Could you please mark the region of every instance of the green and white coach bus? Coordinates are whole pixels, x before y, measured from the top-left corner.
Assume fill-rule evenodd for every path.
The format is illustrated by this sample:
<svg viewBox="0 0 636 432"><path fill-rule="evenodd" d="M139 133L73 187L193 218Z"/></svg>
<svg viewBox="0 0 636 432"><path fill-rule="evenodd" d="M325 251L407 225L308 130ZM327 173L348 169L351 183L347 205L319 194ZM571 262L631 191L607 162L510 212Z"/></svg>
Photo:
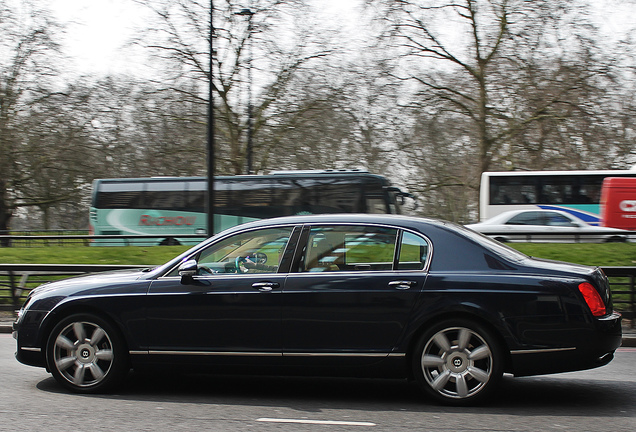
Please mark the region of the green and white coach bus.
<svg viewBox="0 0 636 432"><path fill-rule="evenodd" d="M323 171L280 171L265 175L221 176L215 178L214 228L217 232L233 226L258 219L301 214L346 213L400 213L400 207L406 197L413 196L391 185L385 177L358 170L327 170ZM207 181L206 177L158 177L148 178L99 179L94 181L90 212L90 230L93 235L156 235L156 240L152 239L101 240L97 240L92 244L117 245L195 244L202 239L180 238L183 234L195 234L206 235L207 223L206 205Z"/></svg>

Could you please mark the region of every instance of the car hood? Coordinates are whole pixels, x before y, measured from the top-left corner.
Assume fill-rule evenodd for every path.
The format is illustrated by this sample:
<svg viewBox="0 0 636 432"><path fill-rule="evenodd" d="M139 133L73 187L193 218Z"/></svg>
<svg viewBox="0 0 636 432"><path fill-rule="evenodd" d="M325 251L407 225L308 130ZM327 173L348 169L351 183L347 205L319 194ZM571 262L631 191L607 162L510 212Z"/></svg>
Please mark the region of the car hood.
<svg viewBox="0 0 636 432"><path fill-rule="evenodd" d="M118 286L124 284L141 279L147 274L147 269L132 269L128 270L119 270L82 275L68 278L44 284L32 290L30 296L33 297L40 297L54 294L65 296L71 295L100 287Z"/></svg>

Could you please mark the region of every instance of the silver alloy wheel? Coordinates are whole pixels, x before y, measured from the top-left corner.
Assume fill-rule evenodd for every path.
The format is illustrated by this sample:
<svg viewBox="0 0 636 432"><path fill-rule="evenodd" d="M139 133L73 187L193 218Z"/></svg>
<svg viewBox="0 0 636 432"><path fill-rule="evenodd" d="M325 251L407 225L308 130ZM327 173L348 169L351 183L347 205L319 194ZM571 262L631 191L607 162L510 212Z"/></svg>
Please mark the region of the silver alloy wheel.
<svg viewBox="0 0 636 432"><path fill-rule="evenodd" d="M59 332L56 337L53 350L53 359L55 367L61 376L74 386L82 388L94 386L103 381L108 374L113 364L114 359L113 346L111 340L105 330L95 323L83 321L71 322Z"/></svg>
<svg viewBox="0 0 636 432"><path fill-rule="evenodd" d="M491 378L493 373L493 360L494 356L491 349L483 337L471 329L463 327L450 327L439 331L428 340L423 350L420 362L424 379L430 388L442 396L453 399L466 399L474 396L484 389Z"/></svg>

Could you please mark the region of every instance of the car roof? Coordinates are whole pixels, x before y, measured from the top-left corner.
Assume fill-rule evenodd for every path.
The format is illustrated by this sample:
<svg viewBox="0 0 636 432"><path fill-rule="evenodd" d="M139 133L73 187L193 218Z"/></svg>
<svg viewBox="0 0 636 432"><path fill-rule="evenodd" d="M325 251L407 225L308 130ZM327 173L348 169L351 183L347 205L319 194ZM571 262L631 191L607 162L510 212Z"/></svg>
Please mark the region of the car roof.
<svg viewBox="0 0 636 432"><path fill-rule="evenodd" d="M280 225L289 225L312 224L324 223L367 224L382 224L413 228L424 223L441 227L445 227L454 226L455 224L446 221L430 218L418 217L390 214L369 214L347 213L336 213L334 214L306 215L288 216L275 218L263 219L236 226L229 230L238 229L243 229L251 227L256 227Z"/></svg>

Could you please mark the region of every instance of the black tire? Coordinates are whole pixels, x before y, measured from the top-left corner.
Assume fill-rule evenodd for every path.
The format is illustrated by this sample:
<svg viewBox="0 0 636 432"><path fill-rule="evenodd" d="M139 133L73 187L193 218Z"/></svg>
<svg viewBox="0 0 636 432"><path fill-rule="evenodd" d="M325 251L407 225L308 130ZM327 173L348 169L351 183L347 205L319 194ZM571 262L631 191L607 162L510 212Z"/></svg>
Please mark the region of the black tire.
<svg viewBox="0 0 636 432"><path fill-rule="evenodd" d="M48 370L59 383L69 390L79 393L94 393L105 392L120 384L129 369L128 357L122 338L117 330L107 321L93 314L76 314L62 319L54 328L49 337L46 348Z"/></svg>
<svg viewBox="0 0 636 432"><path fill-rule="evenodd" d="M438 401L450 405L470 405L484 402L490 396L501 380L504 367L503 363L504 355L499 343L489 330L476 322L465 319L449 319L434 325L422 335L415 347L412 363L413 370L417 383L424 392Z"/></svg>
<svg viewBox="0 0 636 432"><path fill-rule="evenodd" d="M608 238L604 241L607 243L622 243L627 242L627 238L623 236L613 236Z"/></svg>
<svg viewBox="0 0 636 432"><path fill-rule="evenodd" d="M180 245L180 242L177 240L171 237L167 237L169 238L166 238L159 243L159 245L164 246L175 246Z"/></svg>

